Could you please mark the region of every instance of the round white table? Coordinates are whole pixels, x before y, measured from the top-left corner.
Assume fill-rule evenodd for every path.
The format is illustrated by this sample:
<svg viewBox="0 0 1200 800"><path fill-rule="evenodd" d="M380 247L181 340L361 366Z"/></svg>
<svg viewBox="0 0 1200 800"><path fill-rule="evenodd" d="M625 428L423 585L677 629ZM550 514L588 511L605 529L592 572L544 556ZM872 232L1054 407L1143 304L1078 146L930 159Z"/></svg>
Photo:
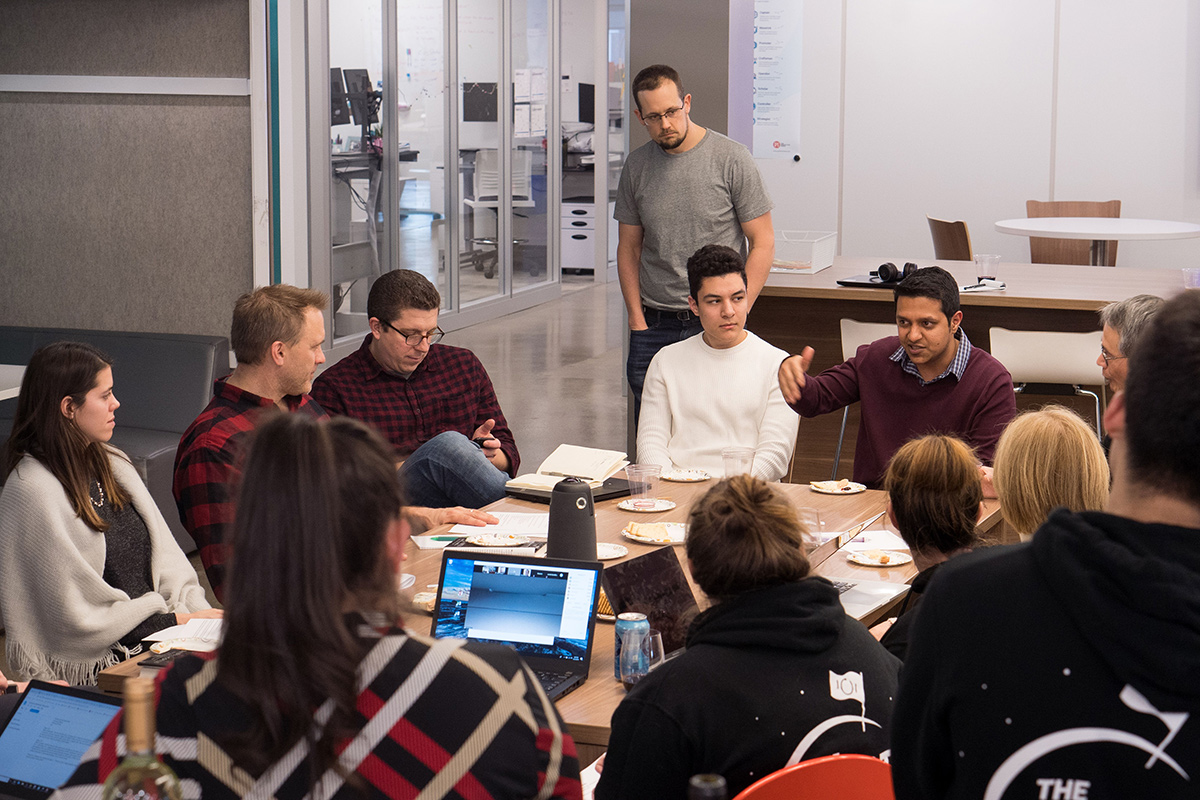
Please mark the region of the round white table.
<svg viewBox="0 0 1200 800"><path fill-rule="evenodd" d="M1163 220L1099 217L1045 217L1002 220L994 225L999 232L1016 235L1053 238L1091 240L1091 265L1103 265L1107 263L1107 242L1111 240L1146 240L1191 238L1200 237L1200 224Z"/></svg>

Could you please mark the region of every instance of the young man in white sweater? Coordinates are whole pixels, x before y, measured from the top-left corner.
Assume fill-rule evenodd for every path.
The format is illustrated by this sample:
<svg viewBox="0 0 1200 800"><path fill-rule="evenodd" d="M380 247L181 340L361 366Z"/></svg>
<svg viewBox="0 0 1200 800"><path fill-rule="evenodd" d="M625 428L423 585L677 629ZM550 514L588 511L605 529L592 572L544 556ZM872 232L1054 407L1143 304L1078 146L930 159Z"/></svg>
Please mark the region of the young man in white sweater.
<svg viewBox="0 0 1200 800"><path fill-rule="evenodd" d="M787 354L744 329L749 306L744 261L736 251L721 245L705 245L688 259L689 307L702 323L703 333L661 349L653 358L646 376L637 440L637 463L659 464L665 469L702 469L714 476L724 476L721 449L734 446L754 448L753 475L773 482L785 477L796 441L799 419L786 405L775 376L779 364Z"/></svg>

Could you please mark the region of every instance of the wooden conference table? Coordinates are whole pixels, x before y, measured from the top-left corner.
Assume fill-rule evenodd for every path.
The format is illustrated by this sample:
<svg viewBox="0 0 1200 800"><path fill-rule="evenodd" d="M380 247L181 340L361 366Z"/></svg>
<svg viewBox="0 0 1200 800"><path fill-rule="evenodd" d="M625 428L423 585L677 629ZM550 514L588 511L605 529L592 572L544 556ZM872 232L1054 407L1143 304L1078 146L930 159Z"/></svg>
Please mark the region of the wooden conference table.
<svg viewBox="0 0 1200 800"><path fill-rule="evenodd" d="M963 326L973 345L990 351L990 327L1002 327L1014 330L1088 332L1100 329L1097 311L1108 303L1146 292L1168 298L1183 290L1179 269L1168 270L1013 263L1002 262L998 274L1008 287L1003 291L962 294ZM842 362L840 318L894 324L894 301L891 289L838 286L836 280L869 273L886 260L902 264L906 259L838 257L833 266L812 275L772 273L748 319L747 328L781 349L798 354L807 345L816 349L810 373L814 374ZM842 416L836 413L801 421L793 479L798 482L829 479ZM850 477L859 416L857 403L851 407L838 477ZM918 266L939 265L953 274L960 286L977 282L973 262L918 260ZM1086 418L1094 417L1094 407L1069 396L1028 398L1018 394L1019 409L1054 401L1073 407Z"/></svg>
<svg viewBox="0 0 1200 800"><path fill-rule="evenodd" d="M611 715L626 692L613 677L614 636L612 623L597 622L588 681L556 703L580 751L581 764L591 763L607 748ZM699 483L660 483L659 496L676 501L676 509L652 514L630 513L617 508L618 500L603 501L596 506L597 541L624 544L630 552L622 561L656 549L623 538L619 533L628 522L685 522L690 504L714 484L713 480ZM880 491L869 491L853 495L833 496L811 492L807 485L776 484L795 506L818 509L825 531L846 530L886 509L886 495ZM818 567L815 573L831 579L884 581L908 584L917 572L911 563L893 568L873 568L854 565L837 552ZM432 590L438 581L443 554L442 550L421 550L409 542L404 571L415 576L414 591ZM105 691L119 695L125 678L141 673L136 659L102 671L98 685ZM1001 519L998 501L987 501L978 528L985 540L994 535ZM546 512L547 505L507 498L489 506L488 510ZM421 633L428 633L432 618L423 613L414 613L405 621L410 628ZM884 617L889 609L882 609L863 622L870 625ZM444 533L450 526L442 526L427 533ZM683 547L676 547L676 554L684 564ZM882 527L883 519L870 527Z"/></svg>
<svg viewBox="0 0 1200 800"><path fill-rule="evenodd" d="M1165 220L1111 217L1042 217L1001 220L995 223L996 230L1003 233L1022 236L1083 240L1091 240L1090 259L1093 266L1107 265L1107 242L1118 240L1156 240L1194 238L1200 237L1200 224Z"/></svg>

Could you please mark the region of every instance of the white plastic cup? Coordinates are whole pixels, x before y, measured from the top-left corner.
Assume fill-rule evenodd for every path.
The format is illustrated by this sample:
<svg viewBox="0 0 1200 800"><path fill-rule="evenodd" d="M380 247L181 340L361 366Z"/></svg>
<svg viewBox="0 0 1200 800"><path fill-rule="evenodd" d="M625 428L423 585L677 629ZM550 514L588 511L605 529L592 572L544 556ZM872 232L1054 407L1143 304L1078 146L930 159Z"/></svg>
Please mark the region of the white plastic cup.
<svg viewBox="0 0 1200 800"><path fill-rule="evenodd" d="M639 509L653 509L656 503L657 484L662 470L660 465L639 464L627 465L625 469L630 489L632 506Z"/></svg>
<svg viewBox="0 0 1200 800"><path fill-rule="evenodd" d="M722 455L725 477L732 477L736 475L752 473L755 452L753 448L745 447L727 447L722 449Z"/></svg>
<svg viewBox="0 0 1200 800"><path fill-rule="evenodd" d="M1200 289L1200 268L1182 268L1183 278L1183 284L1185 289Z"/></svg>
<svg viewBox="0 0 1200 800"><path fill-rule="evenodd" d="M999 280L998 271L998 265L1002 257L997 254L976 254L974 258L977 280L981 282L986 279L995 280Z"/></svg>

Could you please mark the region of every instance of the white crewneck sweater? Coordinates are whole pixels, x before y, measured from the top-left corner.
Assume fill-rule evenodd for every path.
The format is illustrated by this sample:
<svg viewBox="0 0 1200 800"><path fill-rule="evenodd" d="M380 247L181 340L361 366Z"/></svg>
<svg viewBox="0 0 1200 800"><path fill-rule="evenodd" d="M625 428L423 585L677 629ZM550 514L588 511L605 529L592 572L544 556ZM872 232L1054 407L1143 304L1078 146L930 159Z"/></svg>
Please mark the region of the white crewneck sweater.
<svg viewBox="0 0 1200 800"><path fill-rule="evenodd" d="M665 469L702 469L714 476L724 476L721 450L726 447L741 446L755 448L753 475L774 482L785 477L796 441L800 417L786 405L778 384L777 369L788 354L747 331L746 339L729 349L713 349L698 335L661 349L651 362L645 380L637 439L637 463L658 464Z"/></svg>

